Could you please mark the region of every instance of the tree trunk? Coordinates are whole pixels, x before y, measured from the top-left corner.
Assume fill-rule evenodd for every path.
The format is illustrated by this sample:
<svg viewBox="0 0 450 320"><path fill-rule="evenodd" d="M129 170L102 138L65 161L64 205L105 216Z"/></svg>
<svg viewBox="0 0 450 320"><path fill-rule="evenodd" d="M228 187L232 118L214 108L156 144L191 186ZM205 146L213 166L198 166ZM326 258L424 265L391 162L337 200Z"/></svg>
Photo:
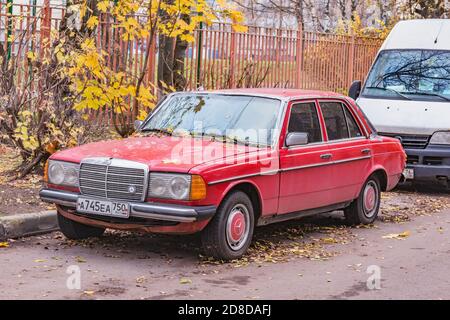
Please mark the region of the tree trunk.
<svg viewBox="0 0 450 320"><path fill-rule="evenodd" d="M174 87L178 91L186 90L186 80L184 73L186 50L189 44L185 41L181 41L179 37L175 38L162 35L159 36L159 49L158 72L158 85L161 90L163 87L161 82ZM187 23L191 22L188 15L183 15L182 19Z"/></svg>

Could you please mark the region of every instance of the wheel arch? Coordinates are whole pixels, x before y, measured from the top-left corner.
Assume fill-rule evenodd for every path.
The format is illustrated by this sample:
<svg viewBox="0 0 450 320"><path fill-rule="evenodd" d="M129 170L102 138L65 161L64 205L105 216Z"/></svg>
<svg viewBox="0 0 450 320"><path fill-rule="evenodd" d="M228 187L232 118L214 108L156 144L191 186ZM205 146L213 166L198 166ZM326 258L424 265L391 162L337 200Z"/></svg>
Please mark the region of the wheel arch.
<svg viewBox="0 0 450 320"><path fill-rule="evenodd" d="M253 182L249 180L245 180L243 181L237 181L229 185L223 193L222 198L220 202L222 202L225 197L234 191L241 191L245 193L250 199L254 208L255 223L262 214L263 210L263 203L260 190L257 185Z"/></svg>
<svg viewBox="0 0 450 320"><path fill-rule="evenodd" d="M380 183L381 191L387 191L388 183L388 176L386 170L382 167L377 167L366 177L366 181L370 176L376 176L378 179Z"/></svg>

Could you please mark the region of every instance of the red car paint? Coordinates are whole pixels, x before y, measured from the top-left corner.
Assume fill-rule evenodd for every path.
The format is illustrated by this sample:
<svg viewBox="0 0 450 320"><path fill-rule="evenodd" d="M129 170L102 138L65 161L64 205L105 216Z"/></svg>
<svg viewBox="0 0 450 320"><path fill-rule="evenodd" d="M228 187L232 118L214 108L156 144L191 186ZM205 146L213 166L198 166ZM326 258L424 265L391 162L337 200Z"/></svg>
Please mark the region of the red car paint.
<svg viewBox="0 0 450 320"><path fill-rule="evenodd" d="M223 199L233 188L243 184L251 186L256 190L260 206L260 217L276 216L298 211L312 209L353 200L357 197L365 180L378 169L386 175L386 183L383 190L390 190L398 183L405 165L406 156L398 140L391 138L374 135L364 116L352 99L333 93L315 91L272 89L237 89L217 91L215 93L276 97L285 102L279 107L286 108L277 147L262 149L239 145L226 146L233 150L227 152L228 157L243 157L247 160L228 164L223 153L224 143L189 137L179 138L174 141L172 137L165 136L135 137L119 140L97 142L62 151L52 155L51 159L78 163L85 157L109 157L135 161L147 164L154 171L188 173L201 175L207 184L207 195L205 199L197 201L186 201L159 199L146 199L150 201L190 205L214 205L218 207ZM319 113L324 143L288 148L284 146L291 105L301 101L315 102ZM357 139L329 142L318 101L340 101L350 109L365 137ZM153 227L141 227L137 225L117 225L74 215L61 209L64 215L79 222L120 229L136 229L154 232L177 233L192 233L202 230L208 222L181 223L175 226ZM192 146L187 152L194 158L199 156L201 160L193 163L179 162L172 158L172 151L181 141ZM201 159L200 153L203 148L210 148L212 156L207 159ZM319 158L322 153L332 153L332 161ZM297 171L285 169L299 168ZM48 186L60 189L64 187Z"/></svg>

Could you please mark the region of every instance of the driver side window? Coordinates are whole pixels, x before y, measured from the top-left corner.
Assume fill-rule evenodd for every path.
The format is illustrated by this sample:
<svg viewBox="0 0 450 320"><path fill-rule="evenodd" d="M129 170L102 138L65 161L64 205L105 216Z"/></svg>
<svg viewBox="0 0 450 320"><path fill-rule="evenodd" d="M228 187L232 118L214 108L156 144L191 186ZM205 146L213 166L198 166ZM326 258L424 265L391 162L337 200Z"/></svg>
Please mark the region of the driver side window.
<svg viewBox="0 0 450 320"><path fill-rule="evenodd" d="M288 128L288 133L293 132L304 132L308 133L308 143L320 142L323 141L321 131L319 119L316 107L314 102L310 102L306 103L300 103L292 105Z"/></svg>

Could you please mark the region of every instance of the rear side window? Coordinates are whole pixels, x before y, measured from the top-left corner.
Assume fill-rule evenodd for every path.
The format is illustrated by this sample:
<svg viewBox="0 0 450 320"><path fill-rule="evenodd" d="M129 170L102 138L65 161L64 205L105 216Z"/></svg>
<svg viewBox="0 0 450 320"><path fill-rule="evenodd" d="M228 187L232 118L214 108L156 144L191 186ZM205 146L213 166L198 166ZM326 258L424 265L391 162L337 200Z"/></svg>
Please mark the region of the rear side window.
<svg viewBox="0 0 450 320"><path fill-rule="evenodd" d="M347 108L348 107L343 106L344 112L346 117L349 134L351 138L355 137L359 137L362 136L361 132L353 116Z"/></svg>
<svg viewBox="0 0 450 320"><path fill-rule="evenodd" d="M313 101L309 103L302 103L296 104L292 106L288 129L288 132L304 132L308 133L308 143L318 142L322 142L322 138L320 124L315 104Z"/></svg>
<svg viewBox="0 0 450 320"><path fill-rule="evenodd" d="M349 138L349 131L347 126L347 122L343 107L341 103L337 102L320 102L320 105L324 119L328 136L328 140L336 140Z"/></svg>

